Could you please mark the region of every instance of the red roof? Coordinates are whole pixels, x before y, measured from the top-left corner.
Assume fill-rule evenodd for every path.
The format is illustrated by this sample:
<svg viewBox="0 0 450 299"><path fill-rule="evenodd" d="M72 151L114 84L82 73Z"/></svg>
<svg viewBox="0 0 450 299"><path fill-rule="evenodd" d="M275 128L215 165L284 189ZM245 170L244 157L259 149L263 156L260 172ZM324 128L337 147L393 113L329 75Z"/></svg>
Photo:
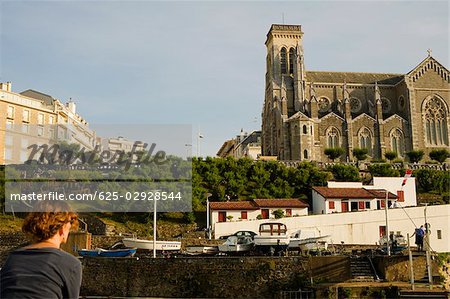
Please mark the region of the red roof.
<svg viewBox="0 0 450 299"><path fill-rule="evenodd" d="M254 199L254 202L261 208L306 208L310 206L305 202L299 199Z"/></svg>
<svg viewBox="0 0 450 299"><path fill-rule="evenodd" d="M229 202L210 202L210 208L213 210L256 210L259 208L251 201L231 201Z"/></svg>
<svg viewBox="0 0 450 299"><path fill-rule="evenodd" d="M385 198L385 194L386 190L380 189L376 189L372 190L363 188L340 188L318 187L314 187L312 188L326 199L366 199ZM389 199L395 199L398 197L389 191L388 195Z"/></svg>
<svg viewBox="0 0 450 299"><path fill-rule="evenodd" d="M240 201L218 202L210 202L210 208L213 210L256 210L260 208L307 208L309 205L303 201L298 199L255 199L251 201Z"/></svg>

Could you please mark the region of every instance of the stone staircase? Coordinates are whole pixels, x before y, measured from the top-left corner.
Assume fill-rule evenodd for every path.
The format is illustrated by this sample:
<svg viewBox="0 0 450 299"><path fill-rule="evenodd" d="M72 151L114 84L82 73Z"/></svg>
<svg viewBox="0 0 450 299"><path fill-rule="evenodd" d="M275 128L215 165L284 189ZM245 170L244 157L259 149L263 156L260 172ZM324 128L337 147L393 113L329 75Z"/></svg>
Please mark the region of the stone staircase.
<svg viewBox="0 0 450 299"><path fill-rule="evenodd" d="M376 274L375 274L369 259L369 257L365 256L355 256L350 258L350 268L352 279L349 281L354 282L371 282L375 281Z"/></svg>

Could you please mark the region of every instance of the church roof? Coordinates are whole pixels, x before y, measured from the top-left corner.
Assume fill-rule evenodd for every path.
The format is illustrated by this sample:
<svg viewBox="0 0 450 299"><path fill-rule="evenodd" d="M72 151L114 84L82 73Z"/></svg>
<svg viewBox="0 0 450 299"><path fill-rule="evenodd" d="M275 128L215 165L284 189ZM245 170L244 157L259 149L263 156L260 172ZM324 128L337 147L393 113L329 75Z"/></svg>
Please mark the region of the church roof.
<svg viewBox="0 0 450 299"><path fill-rule="evenodd" d="M342 72L320 71L306 71L306 78L308 82L312 82L335 83L344 83L371 84L375 84L375 82L382 84L395 85L403 79L404 75L402 74L365 73L351 72Z"/></svg>

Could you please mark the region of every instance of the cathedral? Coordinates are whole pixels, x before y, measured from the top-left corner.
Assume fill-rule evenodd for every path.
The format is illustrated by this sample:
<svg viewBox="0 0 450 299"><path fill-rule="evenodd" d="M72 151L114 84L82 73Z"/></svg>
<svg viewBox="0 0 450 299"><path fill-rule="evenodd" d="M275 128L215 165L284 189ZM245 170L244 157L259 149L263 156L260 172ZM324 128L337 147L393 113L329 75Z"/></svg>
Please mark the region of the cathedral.
<svg viewBox="0 0 450 299"><path fill-rule="evenodd" d="M384 154L390 150L396 152L400 158L404 158L407 151L422 149L427 155L432 149L449 147L449 138L450 72L431 56L430 49L427 57L407 74L364 73L348 72L309 71L305 69L302 42L303 33L300 25L277 25L273 24L268 32L265 44L267 48L265 90L265 97L262 115L262 156L277 156L279 160L299 160L329 161L323 150L327 148L341 147L346 151L341 157L341 161L353 161L353 148L367 148L369 159L384 158Z"/></svg>

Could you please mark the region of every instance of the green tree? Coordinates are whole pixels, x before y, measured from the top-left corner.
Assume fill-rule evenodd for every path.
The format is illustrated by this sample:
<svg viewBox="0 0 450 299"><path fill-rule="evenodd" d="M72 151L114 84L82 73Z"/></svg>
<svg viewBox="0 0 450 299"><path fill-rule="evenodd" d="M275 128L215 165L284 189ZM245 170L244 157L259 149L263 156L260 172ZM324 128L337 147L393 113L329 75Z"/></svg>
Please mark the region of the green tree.
<svg viewBox="0 0 450 299"><path fill-rule="evenodd" d="M448 193L450 190L450 171L446 171L429 169L420 169L413 172L413 174L416 179L420 189L425 192L435 192L441 194Z"/></svg>
<svg viewBox="0 0 450 299"><path fill-rule="evenodd" d="M272 213L275 217L277 219L283 218L284 216L284 211L281 209L276 209L278 210L274 210Z"/></svg>
<svg viewBox="0 0 450 299"><path fill-rule="evenodd" d="M420 150L416 150L414 151L410 151L406 153L410 162L412 163L416 163L420 161L423 157L424 155L424 151Z"/></svg>
<svg viewBox="0 0 450 299"><path fill-rule="evenodd" d="M394 169L391 164L385 163L376 163L378 164L373 164L369 165L368 169L372 177L397 177L401 174L400 173L399 171Z"/></svg>
<svg viewBox="0 0 450 299"><path fill-rule="evenodd" d="M367 157L368 152L367 148L354 148L352 152L353 152L353 154L359 162L360 161L365 160Z"/></svg>
<svg viewBox="0 0 450 299"><path fill-rule="evenodd" d="M324 151L325 154L330 160L335 161L335 159L336 159L342 156L345 152L346 151L342 148L326 148Z"/></svg>
<svg viewBox="0 0 450 299"><path fill-rule="evenodd" d="M393 160L397 158L398 154L397 156L397 152L393 151L389 151L385 152L385 158L392 162Z"/></svg>
<svg viewBox="0 0 450 299"><path fill-rule="evenodd" d="M331 172L333 176L336 181L340 181L353 182L360 181L359 171L358 168L352 165L340 164L336 164L334 165L333 165L328 168Z"/></svg>
<svg viewBox="0 0 450 299"><path fill-rule="evenodd" d="M450 152L446 149L434 149L429 153L429 157L433 160L437 161L442 164L443 163L447 160L446 159L450 158Z"/></svg>

